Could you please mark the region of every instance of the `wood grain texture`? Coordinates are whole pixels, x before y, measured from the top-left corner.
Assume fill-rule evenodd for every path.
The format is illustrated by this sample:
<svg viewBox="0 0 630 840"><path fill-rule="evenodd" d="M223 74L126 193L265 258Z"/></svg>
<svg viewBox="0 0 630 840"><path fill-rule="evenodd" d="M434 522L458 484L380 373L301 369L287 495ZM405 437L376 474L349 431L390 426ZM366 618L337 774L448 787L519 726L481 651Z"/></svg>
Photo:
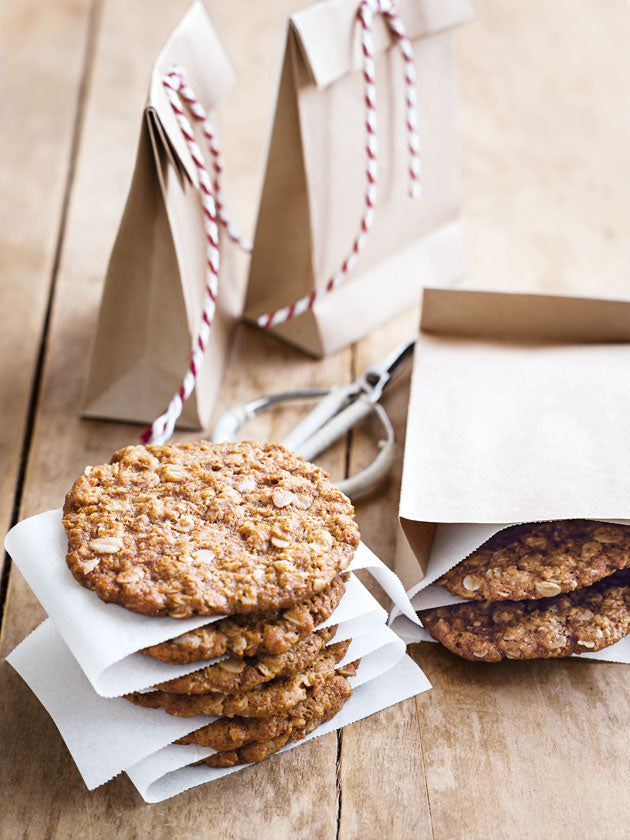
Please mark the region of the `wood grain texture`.
<svg viewBox="0 0 630 840"><path fill-rule="evenodd" d="M414 837L420 840L432 837L430 808L415 701L411 699L345 728L340 736L342 744L340 770L341 790L339 840L361 837ZM356 505L357 517L363 541L389 566L393 566L398 521L393 513L398 509L409 385L409 365L386 391L381 402L392 422L398 447L398 455L394 469L386 481L369 496ZM416 333L419 316L418 309L411 309L359 342L354 352L354 374L359 375L370 365L379 363L393 350ZM353 430L349 464L351 475L362 468L375 456L377 440L383 435L379 422L372 418ZM379 600L389 608L388 599L367 573L359 573L362 580ZM386 785L387 796L375 796L374 792Z"/></svg>
<svg viewBox="0 0 630 840"><path fill-rule="evenodd" d="M124 776L88 794L50 719L10 666L0 664L0 788L4 791L0 838L198 838L408 838L444 840L563 840L570 836L623 840L628 836L630 751L627 729L630 671L622 666L589 662L511 662L485 666L461 661L432 644L410 648L434 685L434 690L262 764L158 805L145 805ZM478 19L459 34L465 212L474 264L471 285L627 294L630 145L628 109L630 12L626 2L477 0ZM186 0L101 0L86 92L86 105L48 338L45 367L21 505L21 517L58 505L84 464L106 461L114 449L137 439L138 427L79 420L78 411L105 267L128 187L148 72L155 52L187 6ZM0 333L0 367L9 399L3 403L0 518L10 511L26 407L59 227L87 30L88 2L59 0L44 6L5 0L2 66L22 68L30 96L9 92L33 151L30 169L44 172L38 183L16 175L22 162L18 125L3 126L6 194L13 203L9 226L3 224L3 297L11 314ZM227 165L226 192L232 215L247 234L253 225L268 125L289 0L212 2L207 3L241 80L218 116ZM316 362L245 326L237 332L218 411L270 392L297 386L347 382L414 332L418 313L411 311L334 358ZM364 540L390 565L393 559L401 459L394 473L378 492L357 506ZM19 573L11 573L1 641L3 656L44 617ZM378 426L369 421L320 461L337 477L365 465L373 455ZM304 409L294 405L245 427L243 435L279 440ZM408 384L401 380L383 399L402 443ZM25 350L19 371L11 361L22 341ZM41 219L33 217L34 206L46 208ZM29 278L28 296L20 287Z"/></svg>
<svg viewBox="0 0 630 840"><path fill-rule="evenodd" d="M9 527L20 466L22 448L44 319L54 272L66 189L72 165L73 135L78 115L80 86L84 71L86 42L89 26L90 0L42 4L34 0L19 3L3 3L0 12L0 52L2 56L2 95L3 117L0 123L1 170L0 175L0 246L2 254L2 328L0 332L0 352L3 392L0 407L0 527L4 533Z"/></svg>
<svg viewBox="0 0 630 840"><path fill-rule="evenodd" d="M628 666L570 661L505 662L495 666L467 663L433 644L412 645L412 653L433 684L433 691L416 699L435 840L464 836L468 840L492 838L562 838L577 836L621 839L627 837L630 806L624 792L630 768L628 728Z"/></svg>
<svg viewBox="0 0 630 840"><path fill-rule="evenodd" d="M525 4L512 0L479 0L475 4L478 18L458 33L465 222L469 236L473 269L469 284L483 288L537 289L630 297L627 268L630 261L630 197L626 188L630 171L630 114L625 106L630 94L630 55L626 47L630 33L630 12L625 0L598 3L593 0L534 0Z"/></svg>

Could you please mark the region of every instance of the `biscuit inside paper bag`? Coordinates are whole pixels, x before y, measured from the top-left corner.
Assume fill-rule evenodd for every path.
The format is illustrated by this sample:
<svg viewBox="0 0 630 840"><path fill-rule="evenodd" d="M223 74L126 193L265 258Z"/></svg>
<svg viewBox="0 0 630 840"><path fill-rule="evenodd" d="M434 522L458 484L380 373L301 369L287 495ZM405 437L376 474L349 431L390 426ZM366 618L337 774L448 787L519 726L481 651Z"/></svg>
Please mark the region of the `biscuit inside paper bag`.
<svg viewBox="0 0 630 840"><path fill-rule="evenodd" d="M624 372L630 362L630 302L545 295L427 289L424 293L421 332L415 353L400 510L402 532L396 565L416 609L440 606L459 600L434 582L501 529L519 523L572 518L624 522L630 509L630 465L622 420L630 406L630 392Z"/></svg>

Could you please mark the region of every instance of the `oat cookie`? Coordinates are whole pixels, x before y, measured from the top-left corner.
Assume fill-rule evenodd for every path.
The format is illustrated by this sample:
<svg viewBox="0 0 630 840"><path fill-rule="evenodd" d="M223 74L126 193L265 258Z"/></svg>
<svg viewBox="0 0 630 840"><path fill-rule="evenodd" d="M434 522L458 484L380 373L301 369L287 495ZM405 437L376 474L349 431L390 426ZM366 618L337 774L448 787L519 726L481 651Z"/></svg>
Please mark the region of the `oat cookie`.
<svg viewBox="0 0 630 840"><path fill-rule="evenodd" d="M276 753L291 741L301 740L321 724L331 719L338 713L352 693L352 689L344 678L338 676L339 681L343 680L345 684L337 683L326 700L306 700L298 705L302 708L289 720L279 733L267 738L251 741L238 748L218 752L196 763L204 763L214 767L226 767L247 763L260 761Z"/></svg>
<svg viewBox="0 0 630 840"><path fill-rule="evenodd" d="M215 753L194 764L206 764L212 767L230 767L242 764L259 762L277 753L292 740L290 733L286 733L266 742L252 742L237 750Z"/></svg>
<svg viewBox="0 0 630 840"><path fill-rule="evenodd" d="M584 589L544 599L491 603L473 602L422 611L418 614L429 633L451 651L471 661L497 662L504 658L521 659L563 657L586 652L598 651L613 644L630 633L630 570L623 570Z"/></svg>
<svg viewBox="0 0 630 840"><path fill-rule="evenodd" d="M330 586L310 599L287 610L276 610L266 613L222 619L162 643L146 648L142 652L162 661L173 664L184 664L192 662L213 659L226 653L237 657L284 653L312 632L315 627L330 617L343 597L349 573L343 573L334 578Z"/></svg>
<svg viewBox="0 0 630 840"><path fill-rule="evenodd" d="M229 694L250 690L275 678L291 676L306 669L334 636L337 628L333 626L315 632L298 643L287 652L279 655L244 659L230 658L187 675L160 684L155 687L163 691L178 694L205 694L211 691L218 691Z"/></svg>
<svg viewBox="0 0 630 840"><path fill-rule="evenodd" d="M630 527L589 520L561 520L513 526L499 532L437 581L459 598L486 601L534 599L553 596L587 586L630 565Z"/></svg>
<svg viewBox="0 0 630 840"><path fill-rule="evenodd" d="M352 692L346 677L336 674L321 685L308 689L306 698L284 713L261 719L235 717L231 718L221 718L185 736L176 742L180 744L196 744L206 747L210 747L220 752L237 749L251 742L266 742L286 734L294 727L304 727L312 719L323 714L348 699Z"/></svg>
<svg viewBox="0 0 630 840"><path fill-rule="evenodd" d="M229 695L219 692L213 692L201 695L181 695L158 691L144 693L136 692L126 695L126 699L137 705L152 708L162 708L169 714L182 717L191 717L199 715L223 715L228 717L238 715L245 717L263 718L279 713L295 705L305 699L307 688L321 683L333 676L337 663L342 660L350 644L350 640L329 645L305 671L286 678L280 678L246 692L241 692Z"/></svg>
<svg viewBox="0 0 630 840"><path fill-rule="evenodd" d="M102 598L143 614L185 618L195 615L244 614L291 607L326 589L337 574L349 565L360 538L350 502L331 482L327 473L280 446L247 442L216 444L203 442L127 447L114 454L111 464L87 468L66 497L63 521L68 538L67 563L75 578Z"/></svg>

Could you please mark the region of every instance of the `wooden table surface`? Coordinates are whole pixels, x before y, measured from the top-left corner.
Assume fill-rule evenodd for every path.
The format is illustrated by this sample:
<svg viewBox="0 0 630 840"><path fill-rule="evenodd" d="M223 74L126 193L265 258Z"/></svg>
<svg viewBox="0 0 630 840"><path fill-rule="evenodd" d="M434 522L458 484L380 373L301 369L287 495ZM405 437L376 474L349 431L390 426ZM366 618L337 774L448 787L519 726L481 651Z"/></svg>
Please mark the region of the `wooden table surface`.
<svg viewBox="0 0 630 840"><path fill-rule="evenodd" d="M514 838L625 838L630 837L628 784L630 768L630 668L584 661L470 664L426 643L410 649L434 685L432 691L261 764L157 805L145 805L124 775L91 793L87 791L50 719L20 678L2 662L0 709L0 834L2 838L309 838L404 838L444 840ZM2 69L1 164L1 328L0 523L5 532L15 520L59 505L83 465L104 462L116 448L138 440L136 426L79 420L78 412L105 267L128 187L152 57L187 6L187 0L4 0L0 20ZM630 108L630 4L621 0L477 0L478 19L459 33L465 219L474 265L471 285L627 294L630 283ZM295 0L211 0L208 7L238 71L240 84L221 109L220 126L228 168L227 189L234 216L246 231L253 223L285 22ZM218 410L282 387L347 381L414 331L418 313L410 313L325 362L315 362L247 327L237 333ZM5 559L2 586L2 657L43 619L43 613L21 577ZM363 539L390 564L393 556L399 469L379 496L357 506ZM368 461L374 444L369 428L356 431L323 460L336 477ZM405 383L387 395L386 405L402 438L407 395ZM294 418L289 410L257 427L256 433L273 438Z"/></svg>

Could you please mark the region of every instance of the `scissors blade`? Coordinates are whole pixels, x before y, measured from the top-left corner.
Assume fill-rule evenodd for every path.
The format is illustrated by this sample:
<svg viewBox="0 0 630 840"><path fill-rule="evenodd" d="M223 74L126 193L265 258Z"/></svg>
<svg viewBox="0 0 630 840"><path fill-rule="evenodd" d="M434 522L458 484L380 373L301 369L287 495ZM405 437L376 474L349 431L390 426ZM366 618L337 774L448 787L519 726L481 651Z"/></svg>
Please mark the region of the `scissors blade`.
<svg viewBox="0 0 630 840"><path fill-rule="evenodd" d="M395 375L413 355L415 344L415 339L410 339L398 347L391 353L389 354L381 365L375 365L368 368L361 377L367 386L368 398L373 402L377 402L382 395L383 390L388 383L393 379Z"/></svg>
<svg viewBox="0 0 630 840"><path fill-rule="evenodd" d="M412 357L415 346L415 337L403 343L387 357L382 366L387 372L391 378L398 369L407 361Z"/></svg>

